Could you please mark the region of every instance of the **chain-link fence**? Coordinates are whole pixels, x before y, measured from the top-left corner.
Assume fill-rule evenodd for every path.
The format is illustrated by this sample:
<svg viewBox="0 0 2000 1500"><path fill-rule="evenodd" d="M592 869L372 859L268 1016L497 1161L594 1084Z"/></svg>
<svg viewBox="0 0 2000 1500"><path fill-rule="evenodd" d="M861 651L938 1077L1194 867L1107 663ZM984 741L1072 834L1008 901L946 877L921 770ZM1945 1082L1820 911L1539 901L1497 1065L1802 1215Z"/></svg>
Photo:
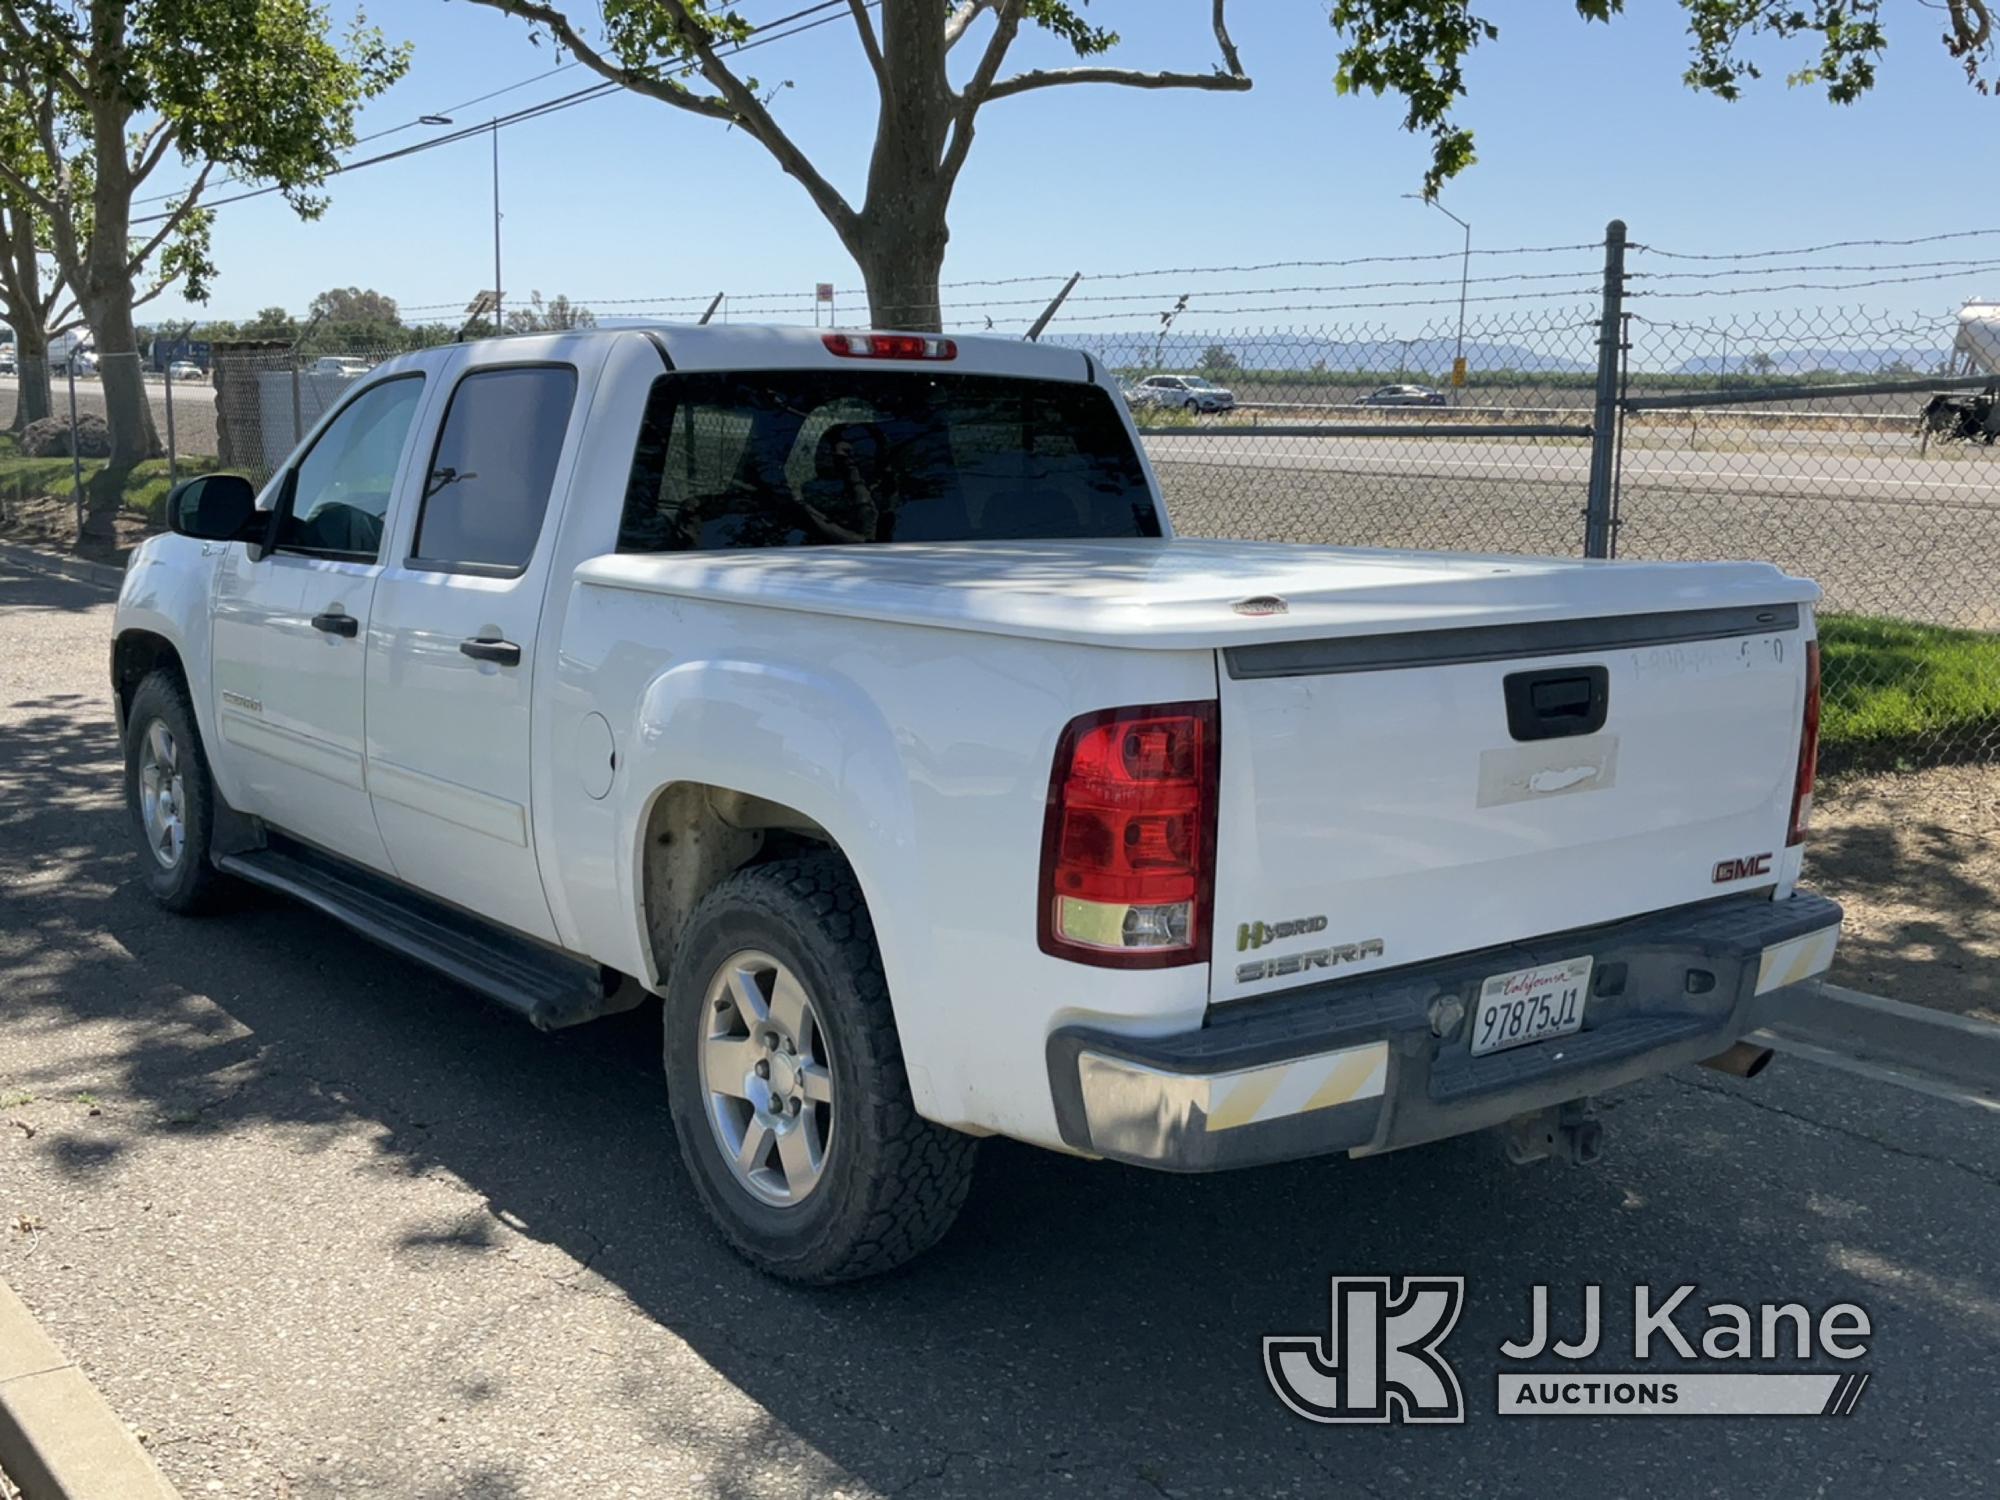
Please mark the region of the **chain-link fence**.
<svg viewBox="0 0 2000 1500"><path fill-rule="evenodd" d="M1179 531L1190 535L1347 545L1534 553L1575 552L1581 535L1582 482L1588 465L1592 390L1588 372L1597 327L1588 309L1477 318L1465 326L1431 322L1403 332L1361 324L1173 334L1052 335L1087 352L1122 381ZM1480 351L1482 367L1455 390L1444 376L1460 346Z"/></svg>
<svg viewBox="0 0 2000 1500"><path fill-rule="evenodd" d="M2000 759L2000 409L1989 387L2000 370L2000 309L1957 311L1980 260L1881 261L1874 248L1967 239L1971 233L1723 256L1681 254L1625 240L1615 224L1604 243L1443 255L1112 273L1094 278L1009 277L947 288L945 324L955 331L1039 337L1083 350L1121 381L1179 530L1187 534L1337 545L1687 560L1760 558L1821 581L1830 758L1862 765ZM96 361L78 352L0 374L0 424L26 453L25 421L45 393L59 433L31 446L67 461L0 483L0 502L36 486L124 526L157 525L168 480L221 466L266 479L330 404L396 349L360 347L341 329L310 324L286 341L200 344L201 360ZM597 299L624 315L833 322L835 306L795 294ZM1941 310L1922 316L1857 308L1774 311L1774 295L1917 283ZM152 461L114 497L94 493L93 478L119 405L144 419ZM848 324L866 301L840 292Z"/></svg>

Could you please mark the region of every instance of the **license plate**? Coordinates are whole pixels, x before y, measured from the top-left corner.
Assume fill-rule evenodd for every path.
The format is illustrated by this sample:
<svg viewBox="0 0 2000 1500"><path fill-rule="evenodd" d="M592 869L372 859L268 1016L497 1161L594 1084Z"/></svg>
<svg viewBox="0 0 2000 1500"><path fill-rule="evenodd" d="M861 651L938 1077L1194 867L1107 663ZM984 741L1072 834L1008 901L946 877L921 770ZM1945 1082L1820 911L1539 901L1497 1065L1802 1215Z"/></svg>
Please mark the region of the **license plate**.
<svg viewBox="0 0 2000 1500"><path fill-rule="evenodd" d="M1471 1036L1471 1055L1478 1056L1576 1032L1580 1027L1594 959L1588 956L1489 977L1482 983Z"/></svg>

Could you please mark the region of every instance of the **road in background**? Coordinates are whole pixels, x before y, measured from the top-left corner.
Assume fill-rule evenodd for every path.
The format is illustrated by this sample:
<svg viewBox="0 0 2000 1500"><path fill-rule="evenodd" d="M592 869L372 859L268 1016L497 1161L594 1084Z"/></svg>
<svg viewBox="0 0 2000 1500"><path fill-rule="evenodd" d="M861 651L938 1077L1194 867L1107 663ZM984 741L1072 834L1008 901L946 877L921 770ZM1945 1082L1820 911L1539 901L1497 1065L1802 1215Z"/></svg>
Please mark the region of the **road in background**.
<svg viewBox="0 0 2000 1500"><path fill-rule="evenodd" d="M104 680L109 608L101 592L0 569L0 1272L148 1442L185 1494L438 1497L783 1496L1483 1494L1993 1494L2000 1474L1991 1434L2000 1402L2000 1129L1958 1107L1782 1060L1751 1085L1696 1070L1621 1093L1605 1109L1609 1158L1596 1169L1502 1167L1485 1141L1453 1142L1371 1162L1317 1161L1217 1177L1168 1177L987 1142L969 1210L941 1249L893 1278L817 1293L765 1281L722 1250L681 1178L658 1075L655 1010L548 1037L305 910L260 898L206 922L166 916L138 888ZM1607 1288L1607 1369L1630 1368L1629 1288L1699 1282L1697 1299L1860 1301L1876 1323L1866 1400L1847 1420L1500 1420L1491 1411L1497 1345L1526 1331L1529 1286L1548 1282L1567 1322L1583 1282ZM1263 1335L1323 1331L1332 1274L1464 1274L1470 1305L1449 1341L1472 1411L1463 1430L1313 1427L1283 1411L1259 1370Z"/></svg>

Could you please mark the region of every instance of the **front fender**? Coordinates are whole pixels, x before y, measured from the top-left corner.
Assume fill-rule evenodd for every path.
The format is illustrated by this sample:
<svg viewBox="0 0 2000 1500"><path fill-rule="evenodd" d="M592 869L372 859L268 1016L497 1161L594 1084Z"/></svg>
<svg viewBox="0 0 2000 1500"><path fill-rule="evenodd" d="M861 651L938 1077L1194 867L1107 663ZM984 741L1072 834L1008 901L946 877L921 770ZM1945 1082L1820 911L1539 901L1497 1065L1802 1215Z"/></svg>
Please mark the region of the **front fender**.
<svg viewBox="0 0 2000 1500"><path fill-rule="evenodd" d="M114 616L113 645L127 633L144 632L165 640L179 657L213 780L226 802L241 805L214 717L210 624L213 575L221 546L169 533L149 538L133 550L121 587Z"/></svg>

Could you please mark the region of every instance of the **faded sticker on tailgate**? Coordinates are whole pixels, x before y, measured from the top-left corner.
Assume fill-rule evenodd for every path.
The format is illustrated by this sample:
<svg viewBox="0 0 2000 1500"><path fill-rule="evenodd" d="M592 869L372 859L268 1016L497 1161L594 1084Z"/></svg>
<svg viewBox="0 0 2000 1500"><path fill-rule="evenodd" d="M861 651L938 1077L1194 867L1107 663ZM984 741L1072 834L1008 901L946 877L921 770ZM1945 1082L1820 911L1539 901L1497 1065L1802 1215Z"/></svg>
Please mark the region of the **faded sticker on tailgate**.
<svg viewBox="0 0 2000 1500"><path fill-rule="evenodd" d="M1606 789L1615 784L1619 739L1615 734L1597 734L1493 748L1481 752L1477 806L1482 808L1537 801Z"/></svg>

